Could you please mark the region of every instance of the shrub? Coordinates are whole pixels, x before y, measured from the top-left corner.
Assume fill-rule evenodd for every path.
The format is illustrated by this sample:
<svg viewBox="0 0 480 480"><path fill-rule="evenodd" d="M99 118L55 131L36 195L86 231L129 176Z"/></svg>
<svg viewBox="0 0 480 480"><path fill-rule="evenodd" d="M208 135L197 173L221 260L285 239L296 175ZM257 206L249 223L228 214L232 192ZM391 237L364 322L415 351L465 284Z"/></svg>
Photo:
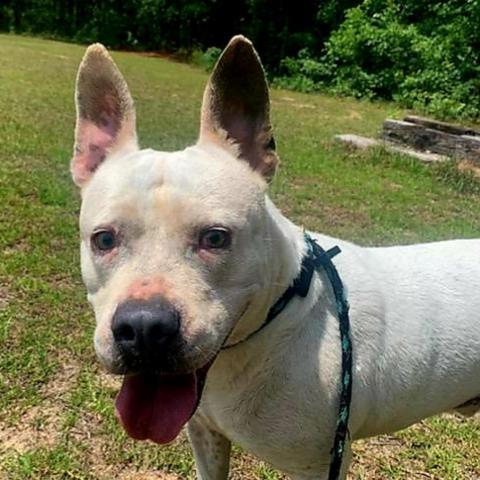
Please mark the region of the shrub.
<svg viewBox="0 0 480 480"><path fill-rule="evenodd" d="M210 47L198 57L195 63L196 63L206 70L208 72L212 71L222 51L219 47Z"/></svg>
<svg viewBox="0 0 480 480"><path fill-rule="evenodd" d="M312 58L308 49L302 49L299 53L297 58L288 57L282 60L280 67L284 75L274 78L273 83L277 87L296 90L304 92L310 92L322 90L325 86L324 81L327 76L326 66L321 62Z"/></svg>
<svg viewBox="0 0 480 480"><path fill-rule="evenodd" d="M287 58L281 63L283 75L274 82L281 86L309 91L327 88L335 93L365 98L380 98L397 101L404 105L428 112L440 117L456 117L475 118L480 116L480 47L479 43L480 2L474 0L433 2L426 5L422 2L396 2L392 0L365 0L363 4L348 11L345 22L334 32L326 43L325 52L319 59L313 59L305 50L295 58Z"/></svg>

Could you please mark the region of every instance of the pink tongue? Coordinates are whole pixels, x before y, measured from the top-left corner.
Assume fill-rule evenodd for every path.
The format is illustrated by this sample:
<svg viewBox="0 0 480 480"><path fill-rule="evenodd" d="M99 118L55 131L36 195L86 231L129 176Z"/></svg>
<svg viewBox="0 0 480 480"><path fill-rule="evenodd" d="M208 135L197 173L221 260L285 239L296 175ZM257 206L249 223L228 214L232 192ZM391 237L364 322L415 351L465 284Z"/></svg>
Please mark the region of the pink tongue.
<svg viewBox="0 0 480 480"><path fill-rule="evenodd" d="M148 439L161 444L168 443L175 439L177 435L193 414L197 405L197 386L196 377L194 373L186 375L166 377L141 374L124 378L122 387L116 401L116 408L122 423L129 436L138 440Z"/></svg>

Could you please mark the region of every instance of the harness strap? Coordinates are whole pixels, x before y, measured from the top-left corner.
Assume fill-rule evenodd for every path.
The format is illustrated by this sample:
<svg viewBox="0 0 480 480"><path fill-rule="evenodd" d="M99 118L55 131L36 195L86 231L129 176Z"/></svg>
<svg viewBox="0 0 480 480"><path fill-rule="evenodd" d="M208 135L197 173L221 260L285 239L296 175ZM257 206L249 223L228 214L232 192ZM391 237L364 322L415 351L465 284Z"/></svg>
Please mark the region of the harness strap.
<svg viewBox="0 0 480 480"><path fill-rule="evenodd" d="M284 310L293 297L297 295L303 298L307 296L314 272L323 269L329 280L334 295L339 324L342 359L342 368L339 407L334 442L331 452L331 460L328 480L338 480L341 472L342 460L346 442L349 435L348 426L352 393L352 346L350 334L349 307L344 286L336 268L331 259L341 252L340 248L336 246L326 251L313 239L305 232L305 240L307 244L308 250L302 261L300 273L293 282L270 309L263 323L255 330L239 341L231 345L224 345L221 349L228 349L243 343L248 340L265 327Z"/></svg>
<svg viewBox="0 0 480 480"><path fill-rule="evenodd" d="M344 286L336 268L331 259L335 255L341 252L338 246L326 252L307 234L306 239L312 249L316 268L323 267L324 270L329 280L334 294L339 323L340 337L342 357L342 369L340 395L339 406L334 443L331 453L331 460L328 480L337 480L340 475L343 455L345 448L346 441L349 436L348 426L352 393L352 344L350 334L349 305L347 300Z"/></svg>
<svg viewBox="0 0 480 480"><path fill-rule="evenodd" d="M286 289L282 295L273 305L269 310L264 321L257 329L250 333L244 338L235 343L228 345L223 345L221 349L229 349L245 342L264 328L276 317L283 311L295 295L304 298L308 295L310 284L316 267L315 260L312 254L312 250L309 243L308 245L309 251L303 258L299 275L294 280L292 284ZM338 248L338 251L332 252L332 257L341 251ZM328 255L330 251L325 253Z"/></svg>

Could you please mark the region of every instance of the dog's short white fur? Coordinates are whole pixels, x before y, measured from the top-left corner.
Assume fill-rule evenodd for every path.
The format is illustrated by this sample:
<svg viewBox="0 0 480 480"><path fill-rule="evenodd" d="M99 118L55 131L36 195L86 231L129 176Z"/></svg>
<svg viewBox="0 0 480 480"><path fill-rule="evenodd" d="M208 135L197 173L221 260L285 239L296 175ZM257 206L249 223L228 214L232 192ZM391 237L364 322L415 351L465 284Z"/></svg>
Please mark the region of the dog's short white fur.
<svg viewBox="0 0 480 480"><path fill-rule="evenodd" d="M285 218L266 196L266 188L277 164L269 117L268 92L261 63L250 42L240 35L232 39L215 68L205 92L198 144L173 154L139 149L136 138L134 106L126 84L106 50L99 44L88 48L77 78L77 114L76 145L72 166L73 178L82 191L81 229L82 273L97 320L95 346L99 359L109 371L116 373L118 358L111 331L112 312L137 281L152 281L156 289L183 310L182 332L187 345L184 357L192 370L219 354L210 370L200 406L187 426L201 480L227 479L231 441L239 445L295 479L327 479L337 414L340 372L340 351L338 322L330 284L323 273L315 274L307 299L294 298L284 311L268 326L243 344L217 353L229 332L234 329L226 343L233 344L255 330L263 321L270 307L298 274L305 249L302 229ZM364 248L325 235L311 234L325 250L338 244L342 251L334 260L348 293L354 354L350 431L352 440L403 428L423 418L462 406L466 413L474 413L477 407L465 407L480 395L480 240L464 240L384 248ZM230 250L220 253L199 252L190 247L196 231L204 225L225 225L234 232ZM113 225L122 231L122 245L111 254L100 257L91 250L90 237L98 225ZM350 454L349 444L344 457L342 475L346 476Z"/></svg>

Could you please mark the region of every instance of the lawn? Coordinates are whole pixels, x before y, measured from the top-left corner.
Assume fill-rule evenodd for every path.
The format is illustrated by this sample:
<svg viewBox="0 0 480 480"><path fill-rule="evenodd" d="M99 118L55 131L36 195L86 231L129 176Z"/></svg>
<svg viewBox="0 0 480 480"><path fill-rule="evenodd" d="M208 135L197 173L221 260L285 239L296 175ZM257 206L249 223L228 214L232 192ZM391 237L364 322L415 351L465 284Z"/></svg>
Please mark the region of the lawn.
<svg viewBox="0 0 480 480"><path fill-rule="evenodd" d="M0 35L0 252L0 479L110 479L193 478L191 453L184 438L168 449L130 441L118 426L112 408L119 382L99 371L92 344L93 320L80 279L77 222L79 195L70 180L68 166L72 148L74 120L73 92L75 73L85 47L33 38ZM453 164L427 167L403 157L378 150L366 153L351 152L333 142L334 133L377 134L384 118L403 114L396 106L275 90L272 95L273 117L282 165L271 192L281 209L301 225L367 245L400 243L480 236L480 183L467 174L459 173ZM446 415L432 418L402 432L357 444L351 479L480 479L480 421ZM140 144L162 150L179 149L195 141L198 127L200 100L207 74L191 66L131 53L113 54L130 85L137 107ZM276 479L283 478L267 466L236 450L232 479Z"/></svg>

